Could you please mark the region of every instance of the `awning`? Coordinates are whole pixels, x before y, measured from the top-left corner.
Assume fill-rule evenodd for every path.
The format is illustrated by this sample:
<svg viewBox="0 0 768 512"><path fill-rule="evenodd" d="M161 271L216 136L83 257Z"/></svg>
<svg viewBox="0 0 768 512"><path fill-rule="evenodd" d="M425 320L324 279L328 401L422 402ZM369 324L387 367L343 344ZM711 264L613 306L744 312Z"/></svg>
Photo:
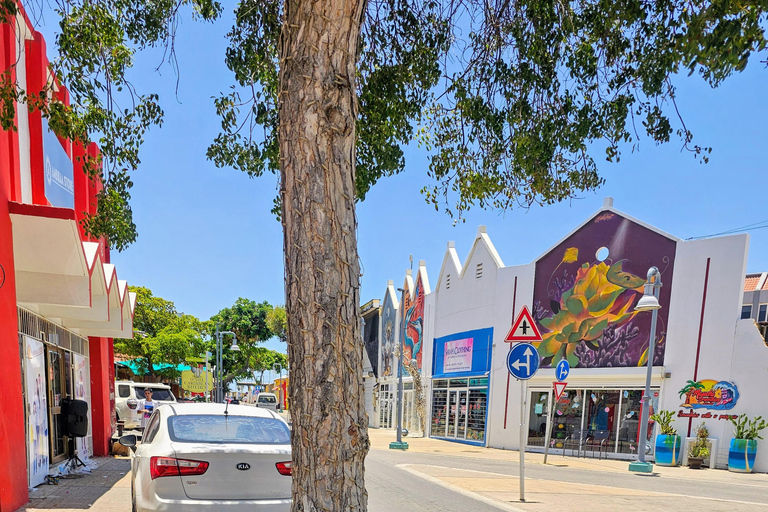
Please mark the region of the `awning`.
<svg viewBox="0 0 768 512"><path fill-rule="evenodd" d="M104 262L100 243L81 241L74 210L69 209L9 202L9 208L13 229L14 259L18 304L43 316L82 336L129 338L133 336L133 313L136 295L128 291L127 282L118 280L115 266Z"/></svg>

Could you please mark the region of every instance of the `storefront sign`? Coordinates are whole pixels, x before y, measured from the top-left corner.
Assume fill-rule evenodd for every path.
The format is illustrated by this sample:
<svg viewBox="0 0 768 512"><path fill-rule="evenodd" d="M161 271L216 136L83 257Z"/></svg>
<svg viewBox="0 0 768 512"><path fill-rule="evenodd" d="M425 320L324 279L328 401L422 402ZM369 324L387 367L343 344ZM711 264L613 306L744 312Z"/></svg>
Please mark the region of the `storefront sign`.
<svg viewBox="0 0 768 512"><path fill-rule="evenodd" d="M476 330L457 333L434 339L433 360L433 379L444 377L467 377L486 374L491 370L491 347L493 335L493 328L485 328Z"/></svg>
<svg viewBox="0 0 768 512"><path fill-rule="evenodd" d="M685 402L680 406L685 408L696 409L702 408L706 409L725 410L731 410L736 404L739 397L738 389L734 383L725 381L706 380L696 381L689 380L684 388L679 392L680 396L685 396Z"/></svg>
<svg viewBox="0 0 768 512"><path fill-rule="evenodd" d="M25 364L26 396L28 415L27 429L28 465L28 472L29 486L34 487L44 482L45 478L49 471L49 450L48 407L46 396L46 381L44 348L42 343L25 335Z"/></svg>
<svg viewBox="0 0 768 512"><path fill-rule="evenodd" d="M181 375L182 380L181 385L184 390L194 393L204 393L213 389L213 376L212 372L201 372L197 377L192 370L184 370ZM206 386L206 381L207 383L207 389Z"/></svg>
<svg viewBox="0 0 768 512"><path fill-rule="evenodd" d="M452 373L457 372L470 371L472 366L473 338L450 341L445 343L444 362L444 373Z"/></svg>
<svg viewBox="0 0 768 512"><path fill-rule="evenodd" d="M74 195L73 164L54 132L49 127L47 122L44 118L42 121L45 186L45 196L51 206L74 209Z"/></svg>

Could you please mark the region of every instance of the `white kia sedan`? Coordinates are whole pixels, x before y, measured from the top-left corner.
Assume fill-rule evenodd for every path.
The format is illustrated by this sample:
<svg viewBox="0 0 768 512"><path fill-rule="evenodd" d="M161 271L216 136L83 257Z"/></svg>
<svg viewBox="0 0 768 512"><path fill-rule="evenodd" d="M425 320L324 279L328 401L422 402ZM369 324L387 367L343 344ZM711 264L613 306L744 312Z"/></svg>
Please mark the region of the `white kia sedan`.
<svg viewBox="0 0 768 512"><path fill-rule="evenodd" d="M132 478L131 482L133 511L242 510L246 509L266 512L289 511L291 507L291 458L290 431L285 421L277 414L268 410L240 405L197 403L180 403L158 407L147 424L142 442L138 445L136 436L130 435L121 437L120 443L132 448Z"/></svg>

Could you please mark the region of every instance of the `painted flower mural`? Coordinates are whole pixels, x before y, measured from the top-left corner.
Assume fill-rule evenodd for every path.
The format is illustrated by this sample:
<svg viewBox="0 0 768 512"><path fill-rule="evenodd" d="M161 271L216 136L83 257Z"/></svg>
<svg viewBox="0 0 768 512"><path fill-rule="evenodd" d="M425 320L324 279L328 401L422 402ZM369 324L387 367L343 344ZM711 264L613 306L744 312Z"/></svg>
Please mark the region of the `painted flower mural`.
<svg viewBox="0 0 768 512"><path fill-rule="evenodd" d="M558 361L565 357L571 366L578 366L579 358L573 353L582 342L591 348L597 350L604 331L608 326L621 327L631 320L637 313L631 309L642 294L644 279L622 270L623 260L609 266L603 262L595 264L584 263L577 271L573 286L562 293L559 301L551 300L554 316L542 318L538 322L547 332L543 334L543 340L537 347L542 358ZM567 262L577 253L575 248L568 248L563 261Z"/></svg>
<svg viewBox="0 0 768 512"><path fill-rule="evenodd" d="M606 211L599 214L537 261L533 309L534 319L540 328L543 339L538 345L542 366L553 365L566 358L572 367L622 367L643 365L647 363L650 316L634 311L637 301L642 297L647 269L655 265L662 269L667 285L671 280L676 242L611 211ZM661 309L653 364L663 364L667 310ZM662 288L661 303L669 304L669 286Z"/></svg>

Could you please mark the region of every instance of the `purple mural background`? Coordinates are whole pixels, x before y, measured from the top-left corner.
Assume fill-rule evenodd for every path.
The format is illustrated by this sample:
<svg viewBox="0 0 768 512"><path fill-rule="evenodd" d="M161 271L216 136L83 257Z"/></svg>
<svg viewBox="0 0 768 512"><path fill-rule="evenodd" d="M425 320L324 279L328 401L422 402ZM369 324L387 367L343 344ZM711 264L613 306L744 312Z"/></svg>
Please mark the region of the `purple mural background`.
<svg viewBox="0 0 768 512"><path fill-rule="evenodd" d="M655 265L662 272L661 307L658 313L657 346L654 355L654 365L663 365L666 342L667 323L676 248L675 241L629 220L614 212L604 210L536 262L532 313L545 341L537 344L542 357L542 366L554 366L562 358L567 358L573 367L619 367L642 366L647 362L647 351L650 331L651 313L634 313L634 307L641 296L648 268ZM598 250L607 248L608 254L602 261L598 259Z"/></svg>

